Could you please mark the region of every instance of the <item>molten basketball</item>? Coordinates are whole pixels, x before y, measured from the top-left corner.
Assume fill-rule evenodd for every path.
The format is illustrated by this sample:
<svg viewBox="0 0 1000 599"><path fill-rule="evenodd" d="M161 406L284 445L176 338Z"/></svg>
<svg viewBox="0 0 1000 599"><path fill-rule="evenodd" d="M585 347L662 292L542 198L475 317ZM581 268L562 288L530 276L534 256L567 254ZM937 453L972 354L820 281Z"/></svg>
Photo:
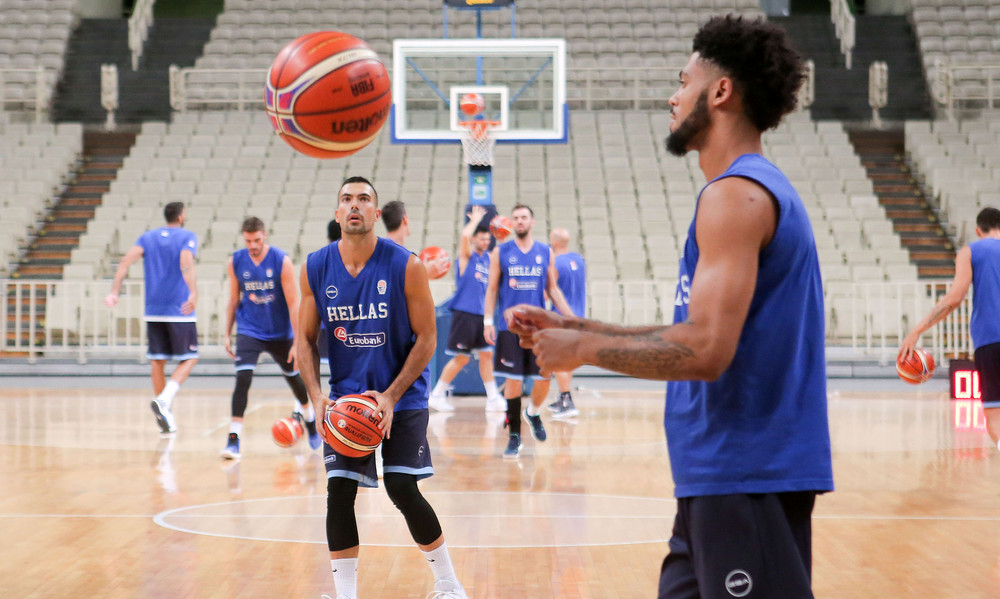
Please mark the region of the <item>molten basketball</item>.
<svg viewBox="0 0 1000 599"><path fill-rule="evenodd" d="M374 451L382 441L382 431L377 427L382 420L375 415L376 403L374 399L368 396L351 394L341 397L327 411L324 418L325 436L327 442L337 453L349 457L363 457Z"/></svg>
<svg viewBox="0 0 1000 599"><path fill-rule="evenodd" d="M513 230L513 224L507 216L498 215L490 221L490 231L497 241L504 241L510 234Z"/></svg>
<svg viewBox="0 0 1000 599"><path fill-rule="evenodd" d="M898 376L903 380L912 384L919 384L927 381L932 377L935 366L934 360L930 353L922 349L918 348L913 351L908 358L901 358L897 360L896 368Z"/></svg>
<svg viewBox="0 0 1000 599"><path fill-rule="evenodd" d="M302 437L303 433L301 426L298 421L292 418L286 417L275 421L272 427L272 438L276 445L283 448L291 447Z"/></svg>
<svg viewBox="0 0 1000 599"><path fill-rule="evenodd" d="M294 40L278 53L268 72L265 97L267 114L276 132L292 147L302 153L317 158L336 158L350 155L365 147L376 137L388 117L391 103L390 80L385 67L375 52L362 40L344 33L326 31L307 34Z"/></svg>
<svg viewBox="0 0 1000 599"><path fill-rule="evenodd" d="M467 93L462 96L459 103L460 109L466 116L473 117L481 113L484 108L485 104L483 97L479 94L475 93Z"/></svg>
<svg viewBox="0 0 1000 599"><path fill-rule="evenodd" d="M451 262L449 255L445 250L437 246L429 246L421 251L419 255L420 260L424 263L429 277L432 279L439 279L445 276L450 270Z"/></svg>

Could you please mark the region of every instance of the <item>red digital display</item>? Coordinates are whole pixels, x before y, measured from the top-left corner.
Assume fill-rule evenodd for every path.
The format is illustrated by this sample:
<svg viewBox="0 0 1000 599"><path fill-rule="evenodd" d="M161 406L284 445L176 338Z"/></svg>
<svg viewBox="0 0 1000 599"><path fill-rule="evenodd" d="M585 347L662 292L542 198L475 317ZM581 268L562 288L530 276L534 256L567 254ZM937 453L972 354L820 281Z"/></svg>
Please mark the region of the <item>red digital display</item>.
<svg viewBox="0 0 1000 599"><path fill-rule="evenodd" d="M975 368L974 362L970 360L952 359L949 363L949 371L951 399L956 400L981 399L980 382L980 377L978 372Z"/></svg>

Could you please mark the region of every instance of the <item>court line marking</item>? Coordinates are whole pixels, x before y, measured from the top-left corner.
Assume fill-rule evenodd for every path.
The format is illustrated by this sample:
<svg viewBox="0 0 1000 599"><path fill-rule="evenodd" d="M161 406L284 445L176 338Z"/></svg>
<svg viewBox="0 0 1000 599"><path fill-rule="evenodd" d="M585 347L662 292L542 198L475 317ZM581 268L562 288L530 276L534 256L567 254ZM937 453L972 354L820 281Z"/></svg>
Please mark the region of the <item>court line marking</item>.
<svg viewBox="0 0 1000 599"><path fill-rule="evenodd" d="M228 427L232 421L231 419L225 421L218 425L202 433L202 437L210 437L222 429ZM248 408L244 413L244 421L247 416L254 413L262 408L264 406L259 402Z"/></svg>

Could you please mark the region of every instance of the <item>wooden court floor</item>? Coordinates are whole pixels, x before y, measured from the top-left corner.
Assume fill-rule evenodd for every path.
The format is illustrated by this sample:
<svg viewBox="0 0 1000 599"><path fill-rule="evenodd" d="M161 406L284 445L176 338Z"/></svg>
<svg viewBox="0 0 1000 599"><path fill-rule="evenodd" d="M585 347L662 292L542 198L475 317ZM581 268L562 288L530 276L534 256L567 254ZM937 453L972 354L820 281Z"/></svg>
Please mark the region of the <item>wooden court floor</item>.
<svg viewBox="0 0 1000 599"><path fill-rule="evenodd" d="M325 477L320 455L305 448L279 449L269 439L270 424L290 410L291 396L277 377L258 377L252 390L243 439L243 460L234 464L218 459L227 431L231 379L195 377L182 389L175 404L180 432L161 439L151 414L146 380L64 378L4 383L0 405L0 597L213 598L317 597L334 592L325 545ZM483 413L483 398L458 398L454 415L434 415L428 428L436 472L421 488L439 514L459 576L473 598L561 598L628 599L653 597L675 507L661 424L663 391L619 378L600 390L582 389L575 394L582 413L573 422L546 421L550 437L543 445L527 439L525 455L515 463L499 459L506 438L500 420ZM837 491L819 499L814 522L814 588L817 597L836 599L939 598L1000 598L1000 455L971 419L936 389L903 389L831 392L830 407ZM361 491L357 508L362 535L359 598L423 598L431 588L432 577L383 491Z"/></svg>

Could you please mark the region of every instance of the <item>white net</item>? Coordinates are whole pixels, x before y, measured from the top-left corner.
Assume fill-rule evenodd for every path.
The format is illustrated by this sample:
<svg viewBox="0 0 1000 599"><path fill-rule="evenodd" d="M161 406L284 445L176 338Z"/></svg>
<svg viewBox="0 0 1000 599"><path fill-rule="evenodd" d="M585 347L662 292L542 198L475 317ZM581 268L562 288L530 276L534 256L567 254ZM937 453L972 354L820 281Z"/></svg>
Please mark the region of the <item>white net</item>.
<svg viewBox="0 0 1000 599"><path fill-rule="evenodd" d="M486 166L491 166L493 163L495 143L496 143L495 128L499 123L495 121L477 120L479 121L464 121L459 123L464 127L461 139L463 148L464 162L469 165Z"/></svg>

